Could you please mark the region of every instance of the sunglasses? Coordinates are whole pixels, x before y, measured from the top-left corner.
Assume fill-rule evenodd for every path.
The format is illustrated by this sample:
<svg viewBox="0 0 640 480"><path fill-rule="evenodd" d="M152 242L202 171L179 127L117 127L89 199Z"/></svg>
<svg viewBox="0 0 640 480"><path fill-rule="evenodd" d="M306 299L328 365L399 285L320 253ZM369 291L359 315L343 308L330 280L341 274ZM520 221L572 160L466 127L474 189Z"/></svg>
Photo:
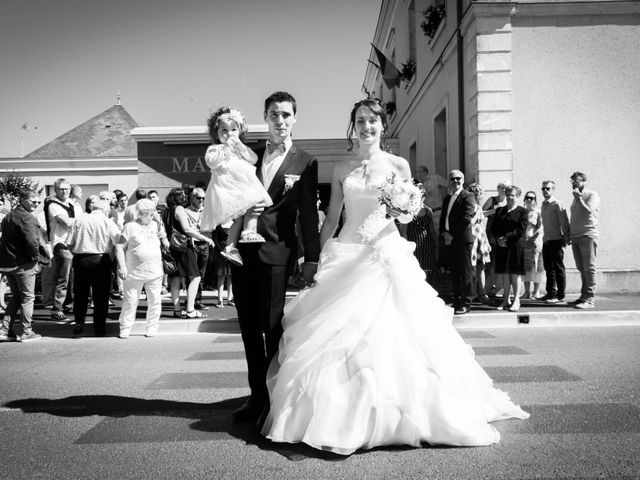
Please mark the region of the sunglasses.
<svg viewBox="0 0 640 480"><path fill-rule="evenodd" d="M541 190L544 191L549 191L553 189L550 187L542 187Z"/></svg>
<svg viewBox="0 0 640 480"><path fill-rule="evenodd" d="M198 196L194 198L197 198L195 199L201 200L205 200L205 197Z"/></svg>
<svg viewBox="0 0 640 480"><path fill-rule="evenodd" d="M525 200L535 201L537 199L534 197L527 196L526 198L525 196Z"/></svg>
<svg viewBox="0 0 640 480"><path fill-rule="evenodd" d="M450 176L449 181L458 181L462 180L462 177L451 177Z"/></svg>

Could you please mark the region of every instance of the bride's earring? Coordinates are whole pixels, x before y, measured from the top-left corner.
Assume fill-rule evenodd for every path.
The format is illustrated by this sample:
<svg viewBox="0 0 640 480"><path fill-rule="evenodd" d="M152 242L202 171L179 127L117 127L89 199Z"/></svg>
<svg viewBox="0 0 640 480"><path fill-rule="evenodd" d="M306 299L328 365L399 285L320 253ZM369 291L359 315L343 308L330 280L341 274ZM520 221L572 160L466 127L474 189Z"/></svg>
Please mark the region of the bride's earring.
<svg viewBox="0 0 640 480"><path fill-rule="evenodd" d="M386 143L386 138L387 138L386 134L386 130L384 130L381 132L380 139L380 149L386 152L390 152L391 151L387 144Z"/></svg>

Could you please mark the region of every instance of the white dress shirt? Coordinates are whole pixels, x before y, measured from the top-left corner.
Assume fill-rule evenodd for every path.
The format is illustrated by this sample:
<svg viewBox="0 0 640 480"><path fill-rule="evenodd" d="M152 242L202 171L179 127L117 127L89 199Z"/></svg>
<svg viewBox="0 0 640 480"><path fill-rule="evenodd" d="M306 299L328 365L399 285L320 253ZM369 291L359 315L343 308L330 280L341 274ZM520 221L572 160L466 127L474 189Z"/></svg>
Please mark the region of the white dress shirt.
<svg viewBox="0 0 640 480"><path fill-rule="evenodd" d="M265 149L261 168L262 178L262 183L267 190L272 182L272 181L287 155L292 145L292 141L290 137L283 142L285 147L284 152L276 150L273 153L269 154L267 149Z"/></svg>
<svg viewBox="0 0 640 480"><path fill-rule="evenodd" d="M445 229L446 231L450 231L449 222L449 215L452 208L452 206L455 201L461 190L461 189L451 195L448 205L446 214L445 223Z"/></svg>

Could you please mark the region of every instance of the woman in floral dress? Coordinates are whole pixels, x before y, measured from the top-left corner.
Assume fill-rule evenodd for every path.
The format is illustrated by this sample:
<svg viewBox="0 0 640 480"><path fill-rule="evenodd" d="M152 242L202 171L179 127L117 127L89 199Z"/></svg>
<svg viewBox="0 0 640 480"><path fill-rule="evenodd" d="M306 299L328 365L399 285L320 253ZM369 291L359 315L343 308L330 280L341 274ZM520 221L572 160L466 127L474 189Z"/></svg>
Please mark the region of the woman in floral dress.
<svg viewBox="0 0 640 480"><path fill-rule="evenodd" d="M485 287L485 267L491 263L491 246L488 239L484 225L484 215L481 205L483 190L481 186L476 182L468 186L467 190L473 194L475 199L476 205L474 216L471 222L474 239L474 244L472 249L471 260L472 265L475 269L476 281L475 283L477 296L475 300L484 303L489 303L489 297L486 292Z"/></svg>

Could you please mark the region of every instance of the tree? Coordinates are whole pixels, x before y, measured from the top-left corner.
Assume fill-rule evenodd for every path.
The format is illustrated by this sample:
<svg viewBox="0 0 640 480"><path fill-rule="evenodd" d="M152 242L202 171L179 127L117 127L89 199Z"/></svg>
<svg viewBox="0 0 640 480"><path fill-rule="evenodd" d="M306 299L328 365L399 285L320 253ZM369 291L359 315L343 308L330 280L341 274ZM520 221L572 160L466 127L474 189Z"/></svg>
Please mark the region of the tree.
<svg viewBox="0 0 640 480"><path fill-rule="evenodd" d="M14 171L9 173L0 179L0 197L9 199L12 205L16 205L18 201L20 192L25 189L30 189L38 191L40 193L42 189L37 182L32 179Z"/></svg>

